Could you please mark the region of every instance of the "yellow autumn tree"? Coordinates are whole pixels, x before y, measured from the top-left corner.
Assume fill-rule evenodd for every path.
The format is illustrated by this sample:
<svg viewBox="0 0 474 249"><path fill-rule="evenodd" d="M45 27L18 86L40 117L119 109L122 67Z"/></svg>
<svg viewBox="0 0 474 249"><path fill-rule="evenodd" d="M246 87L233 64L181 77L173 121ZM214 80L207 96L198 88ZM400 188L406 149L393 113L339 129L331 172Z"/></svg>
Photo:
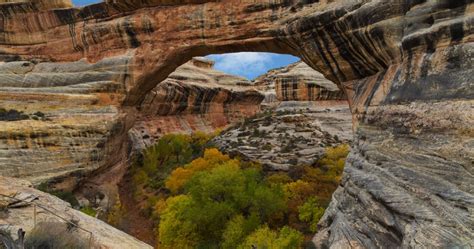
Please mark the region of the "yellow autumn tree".
<svg viewBox="0 0 474 249"><path fill-rule="evenodd" d="M338 183L340 182L342 174L344 167L345 161L349 152L349 145L343 144L338 146L326 148L326 152L324 157L320 161L319 159L319 164L328 167L328 171L326 173L327 176L333 179Z"/></svg>
<svg viewBox="0 0 474 249"><path fill-rule="evenodd" d="M165 186L173 193L178 193L191 178L194 175L198 172L211 169L222 163L227 162L231 162L238 164L238 161L234 159L230 159L230 157L221 153L218 149L212 148L205 150L203 157L198 158L194 160L190 163L182 167L177 168L173 171L165 182Z"/></svg>
<svg viewBox="0 0 474 249"><path fill-rule="evenodd" d="M298 214L298 207L304 204L308 198L316 194L316 189L312 183L301 180L297 180L297 181L286 184L284 188L287 198L288 212L288 221L291 226L297 227L299 223Z"/></svg>

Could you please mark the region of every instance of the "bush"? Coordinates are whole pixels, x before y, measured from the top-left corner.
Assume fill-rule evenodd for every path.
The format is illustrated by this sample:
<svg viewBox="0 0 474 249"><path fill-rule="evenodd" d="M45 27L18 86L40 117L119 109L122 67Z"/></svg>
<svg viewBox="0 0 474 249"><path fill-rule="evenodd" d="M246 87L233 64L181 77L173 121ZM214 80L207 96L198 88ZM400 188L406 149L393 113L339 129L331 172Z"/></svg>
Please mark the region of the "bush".
<svg viewBox="0 0 474 249"><path fill-rule="evenodd" d="M95 217L96 217L97 211L93 208L89 206L85 206L81 208L80 211L90 216Z"/></svg>
<svg viewBox="0 0 474 249"><path fill-rule="evenodd" d="M1 227L0 225L0 249L5 249L16 248L15 243L15 241L12 236L11 230L9 227L9 225L7 225L7 228Z"/></svg>
<svg viewBox="0 0 474 249"><path fill-rule="evenodd" d="M65 223L55 222L40 222L31 232L26 234L25 244L25 248L30 249L62 249L67 248L82 249L86 249L90 248L88 244L88 239L81 237L75 229L70 229Z"/></svg>
<svg viewBox="0 0 474 249"><path fill-rule="evenodd" d="M107 222L112 225L116 227L118 227L121 225L123 214L123 208L118 194L117 194L114 205L111 208L108 214L107 218Z"/></svg>
<svg viewBox="0 0 474 249"><path fill-rule="evenodd" d="M77 199L75 197L72 192L59 190L56 190L49 187L48 183L42 183L36 188L39 190L48 193L57 197L71 204L72 207L77 208L79 207L79 203Z"/></svg>
<svg viewBox="0 0 474 249"><path fill-rule="evenodd" d="M340 181L343 171L345 163L346 158L349 152L349 145L343 144L338 146L326 148L326 152L323 158L318 161L318 165L327 168L326 172L327 176L333 178L337 183Z"/></svg>
<svg viewBox="0 0 474 249"><path fill-rule="evenodd" d="M278 172L279 173L274 173L270 175L267 176L266 179L267 182L272 185L275 184L285 184L289 183L293 181L286 173Z"/></svg>
<svg viewBox="0 0 474 249"><path fill-rule="evenodd" d="M3 108L0 108L0 121L16 121L29 119L29 116L25 114L21 111L18 111L13 109L7 110Z"/></svg>

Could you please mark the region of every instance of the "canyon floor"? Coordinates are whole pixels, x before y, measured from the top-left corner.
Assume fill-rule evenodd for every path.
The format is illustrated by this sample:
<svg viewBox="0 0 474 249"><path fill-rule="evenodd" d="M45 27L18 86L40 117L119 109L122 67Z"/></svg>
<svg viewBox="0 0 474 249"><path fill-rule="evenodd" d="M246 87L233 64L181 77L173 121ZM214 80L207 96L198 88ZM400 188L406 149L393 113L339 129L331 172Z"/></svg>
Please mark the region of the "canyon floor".
<svg viewBox="0 0 474 249"><path fill-rule="evenodd" d="M292 166L301 165L312 165L322 157L327 147L334 147L343 143L349 143L352 139L352 122L348 104L343 101L320 101L316 102L306 101L288 101L280 103L277 107L265 110L255 117L246 119L241 123L225 130L212 141L220 150L234 156L238 156L246 160L259 162L268 170L279 170L288 171Z"/></svg>

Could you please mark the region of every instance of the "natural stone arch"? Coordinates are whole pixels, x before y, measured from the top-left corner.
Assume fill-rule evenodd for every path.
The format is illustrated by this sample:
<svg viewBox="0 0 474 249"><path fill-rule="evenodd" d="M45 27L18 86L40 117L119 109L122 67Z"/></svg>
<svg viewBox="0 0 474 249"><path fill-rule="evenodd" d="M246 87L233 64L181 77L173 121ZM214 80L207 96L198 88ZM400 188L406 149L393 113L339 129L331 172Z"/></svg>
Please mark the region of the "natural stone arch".
<svg viewBox="0 0 474 249"><path fill-rule="evenodd" d="M124 120L128 120L131 113L146 91L150 90L178 66L193 56L236 51L261 51L289 53L299 56L309 65L340 85L347 93L356 125L356 143L347 163L342 184L335 194L332 203L321 222L321 231L315 238L316 244L338 247L444 247L468 243L474 236L472 229L473 190L472 141L473 128L472 41L473 4L468 1L319 1L200 1L137 1L119 0L78 9L58 9L38 12L39 6L31 3L1 6L3 24L0 45L3 60L28 60L43 65L37 61L53 62L41 72L55 73L64 64L86 58L89 63L118 65L120 77L112 78L124 88L121 101L112 105L119 108ZM110 138L107 143L113 145L121 141ZM19 73L27 76L30 71L26 70Z"/></svg>

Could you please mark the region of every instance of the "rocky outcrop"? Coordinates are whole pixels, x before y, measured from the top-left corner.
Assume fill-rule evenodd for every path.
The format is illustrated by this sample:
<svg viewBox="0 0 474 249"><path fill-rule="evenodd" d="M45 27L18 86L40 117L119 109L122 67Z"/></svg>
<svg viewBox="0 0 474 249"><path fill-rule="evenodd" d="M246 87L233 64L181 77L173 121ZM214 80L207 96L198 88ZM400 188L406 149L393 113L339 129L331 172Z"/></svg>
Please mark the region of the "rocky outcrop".
<svg viewBox="0 0 474 249"><path fill-rule="evenodd" d="M17 7L21 8L27 6L32 8L31 10L37 11L38 10L44 10L58 8L69 8L73 6L70 0L0 0L0 4L9 3L25 3L23 4L19 4L16 6L15 5L5 6L7 8L13 8Z"/></svg>
<svg viewBox="0 0 474 249"><path fill-rule="evenodd" d="M151 91L140 105L140 111L134 126L130 131L132 142L136 149L141 149L152 144L158 138L167 133L189 133L195 131L212 132L218 128L222 128L255 114L260 110L260 104L265 97L251 86L252 83L244 78L227 74L213 69L214 62L201 57L195 57L189 62L177 68L170 76Z"/></svg>
<svg viewBox="0 0 474 249"><path fill-rule="evenodd" d="M16 239L18 229L24 229L27 239L35 225L41 224L43 222L48 222L52 224L67 224L72 227L71 231L79 238L84 241L88 241L93 248L130 248L143 249L152 247L113 227L99 220L85 214L70 207L70 204L55 197L32 188L32 184L27 181L12 178L0 177L0 230L12 232L11 236Z"/></svg>
<svg viewBox="0 0 474 249"><path fill-rule="evenodd" d="M473 112L474 98L472 53L473 49L473 3L464 0L400 1L298 1L233 1L166 1L116 0L80 8L70 8L39 11L30 3L0 5L1 18L0 57L2 70L0 87L1 109L22 111L29 116L41 110L49 120L0 121L0 174L38 179L74 173L78 175L109 167L118 161L128 130L133 126L136 110L147 94L176 68L193 57L214 53L249 51L287 53L302 57L303 61L343 89L347 96L353 118L355 142L345 168L343 180L320 224L320 231L313 240L319 245L337 248L358 247L376 248L421 247L440 248L467 245L474 237L473 202Z"/></svg>
<svg viewBox="0 0 474 249"><path fill-rule="evenodd" d="M338 88L336 84L327 79L320 73L311 68L306 64L304 62L300 61L282 68L272 70L256 79L255 84L258 88L265 92L266 97L265 102L270 103L278 101L310 101L333 100L346 100L347 98L344 92Z"/></svg>
<svg viewBox="0 0 474 249"><path fill-rule="evenodd" d="M352 138L352 120L347 103L343 101L338 103L332 102L323 102L319 103L311 102L299 102L288 105L283 104L274 110L268 110L254 118L246 120L242 123L225 130L211 141L221 150L228 154L247 160L261 163L266 170L279 170L288 171L293 166L312 165L321 159L327 148L350 142Z"/></svg>

